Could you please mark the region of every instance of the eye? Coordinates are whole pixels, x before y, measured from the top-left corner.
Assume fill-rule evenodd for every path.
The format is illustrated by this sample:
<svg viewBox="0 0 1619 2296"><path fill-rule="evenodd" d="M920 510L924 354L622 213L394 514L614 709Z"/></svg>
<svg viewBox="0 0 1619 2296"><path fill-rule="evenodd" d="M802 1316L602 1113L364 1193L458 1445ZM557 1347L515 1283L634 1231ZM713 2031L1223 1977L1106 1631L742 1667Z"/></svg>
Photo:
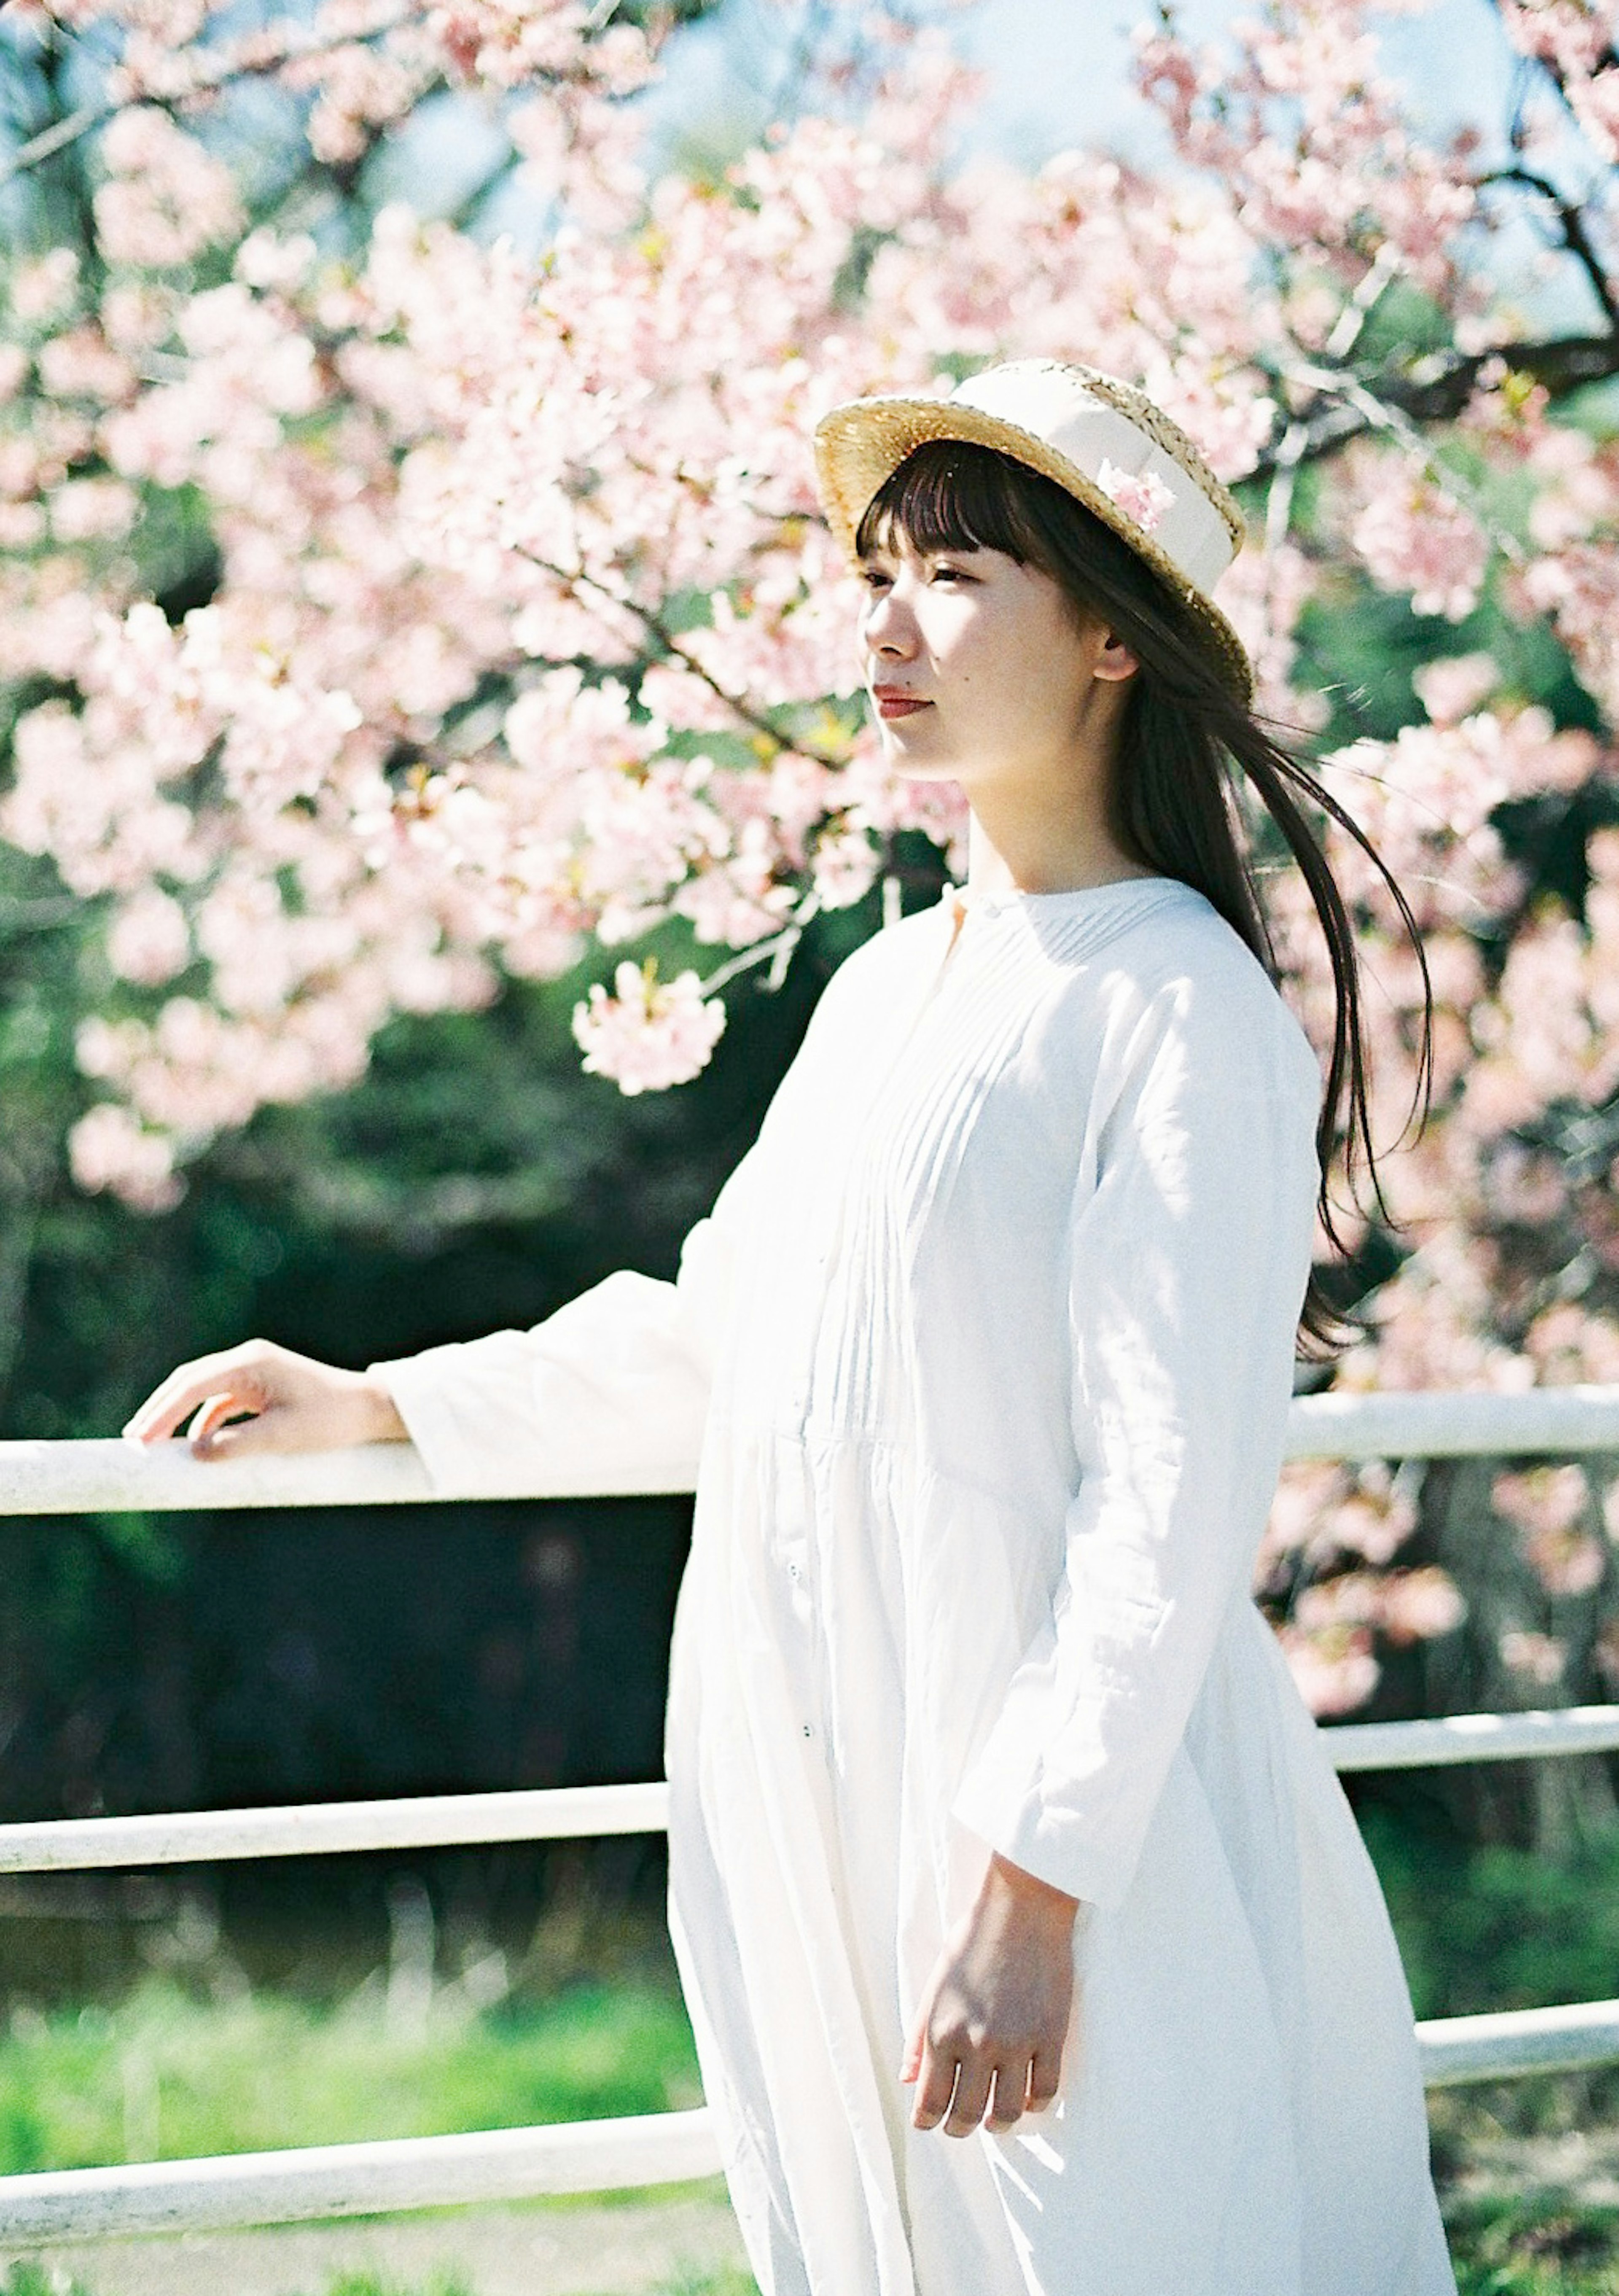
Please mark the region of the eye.
<svg viewBox="0 0 1619 2296"><path fill-rule="evenodd" d="M934 568L931 578L935 583L943 581L965 586L972 585L974 578L957 566L947 563L941 563Z"/></svg>
<svg viewBox="0 0 1619 2296"><path fill-rule="evenodd" d="M882 569L871 564L865 564L860 569L859 578L869 590L876 591L888 587L891 578Z"/></svg>

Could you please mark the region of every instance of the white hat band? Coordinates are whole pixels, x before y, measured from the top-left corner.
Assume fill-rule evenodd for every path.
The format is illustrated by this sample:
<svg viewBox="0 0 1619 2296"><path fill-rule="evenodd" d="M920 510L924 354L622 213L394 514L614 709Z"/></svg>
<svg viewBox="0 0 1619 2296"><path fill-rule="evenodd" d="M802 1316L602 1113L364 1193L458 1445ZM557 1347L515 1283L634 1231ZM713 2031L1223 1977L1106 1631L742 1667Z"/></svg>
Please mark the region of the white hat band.
<svg viewBox="0 0 1619 2296"><path fill-rule="evenodd" d="M1234 541L1221 513L1181 463L1125 414L1087 390L1070 370L1027 363L988 370L959 386L951 398L1030 433L1085 473L1163 551L1198 589L1209 592L1234 556Z"/></svg>

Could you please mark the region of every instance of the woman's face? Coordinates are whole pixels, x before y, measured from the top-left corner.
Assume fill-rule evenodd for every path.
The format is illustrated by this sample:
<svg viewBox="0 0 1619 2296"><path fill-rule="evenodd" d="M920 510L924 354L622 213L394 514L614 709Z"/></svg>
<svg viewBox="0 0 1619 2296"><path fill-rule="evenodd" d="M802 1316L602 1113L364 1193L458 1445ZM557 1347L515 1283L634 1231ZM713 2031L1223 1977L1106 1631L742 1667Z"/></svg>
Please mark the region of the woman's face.
<svg viewBox="0 0 1619 2296"><path fill-rule="evenodd" d="M1099 622L1081 622L1057 582L1043 571L992 549L917 551L895 531L862 562L868 597L859 622L866 678L889 763L908 777L956 781L970 798L976 786L1067 777L1080 750L1095 745L1102 709L1110 717L1121 696L1113 689L1136 668L1135 657Z"/></svg>

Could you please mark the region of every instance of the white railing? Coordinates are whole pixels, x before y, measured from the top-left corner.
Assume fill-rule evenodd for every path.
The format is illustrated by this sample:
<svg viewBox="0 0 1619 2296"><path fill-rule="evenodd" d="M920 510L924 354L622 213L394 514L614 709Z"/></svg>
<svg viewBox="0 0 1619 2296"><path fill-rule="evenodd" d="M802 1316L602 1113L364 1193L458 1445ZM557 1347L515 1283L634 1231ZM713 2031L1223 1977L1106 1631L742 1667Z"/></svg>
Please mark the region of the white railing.
<svg viewBox="0 0 1619 2296"><path fill-rule="evenodd" d="M709 2112L699 2110L602 2121L0 2177L0 2240L22 2246L61 2239L212 2229L678 2182L715 2173L720 2157ZM666 1788L650 1783L603 1788L468 1794L339 1804L0 1825L0 1873L41 1872L655 1832L666 1823ZM658 1486L631 1480L544 1489L489 1482L471 1491L433 1490L407 1447L200 1464L178 1443L144 1453L118 1441L0 1444L0 1515L380 1505L464 1498L576 1498L645 1494ZM1353 1458L1619 1452L1619 1387L1586 1386L1516 1392L1332 1394L1294 1401L1287 1446L1289 1457ZM1619 1751L1619 1705L1334 1727L1322 1734L1340 1772ZM1433 2087L1619 2062L1619 2000L1429 2021L1418 2025L1425 2080Z"/></svg>

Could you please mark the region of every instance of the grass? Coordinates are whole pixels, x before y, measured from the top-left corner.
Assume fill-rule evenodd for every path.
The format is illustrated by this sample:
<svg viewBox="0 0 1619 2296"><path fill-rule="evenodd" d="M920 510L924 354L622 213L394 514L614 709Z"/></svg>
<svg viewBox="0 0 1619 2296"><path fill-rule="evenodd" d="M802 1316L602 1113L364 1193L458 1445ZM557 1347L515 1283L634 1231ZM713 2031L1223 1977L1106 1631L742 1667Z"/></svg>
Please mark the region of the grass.
<svg viewBox="0 0 1619 2296"><path fill-rule="evenodd" d="M1619 2245L1612 2210L1589 2210L1564 2201L1525 2202L1508 2205L1492 2204L1467 2212L1452 2212L1449 2226L1460 2296L1613 2296L1619 2284Z"/></svg>
<svg viewBox="0 0 1619 2296"><path fill-rule="evenodd" d="M749 2274L739 2269L723 2269L716 2273L686 2273L665 2284L655 2292L655 2296L758 2296L756 2284Z"/></svg>
<svg viewBox="0 0 1619 2296"><path fill-rule="evenodd" d="M429 2282L409 2284L368 2273L344 2273L327 2280L318 2296L476 2296L470 2284L457 2275L436 2275ZM0 2287L0 2296L95 2296L94 2289L79 2280L30 2262L13 2265ZM683 2275L650 2292L648 2296L757 2296L756 2285L748 2275L724 2270L718 2274Z"/></svg>
<svg viewBox="0 0 1619 2296"><path fill-rule="evenodd" d="M370 2274L345 2272L327 2281L319 2296L475 2296L470 2283L457 2275L436 2276L428 2283L411 2285ZM94 2296L94 2289L78 2278L31 2262L14 2264L0 2287L0 2296ZM730 2296L715 2284L713 2296ZM707 2291L692 2290L691 2296L707 2296Z"/></svg>
<svg viewBox="0 0 1619 2296"><path fill-rule="evenodd" d="M699 2102L699 2089L689 2027L677 1995L657 1983L576 1985L545 2001L518 2001L476 2015L428 2020L416 2030L390 2026L379 1988L332 2007L283 1994L255 1993L222 2003L195 1997L168 1977L150 1976L116 2006L57 2012L16 2011L0 2041L0 2174L94 2166L135 2157L172 2158L658 2112Z"/></svg>

